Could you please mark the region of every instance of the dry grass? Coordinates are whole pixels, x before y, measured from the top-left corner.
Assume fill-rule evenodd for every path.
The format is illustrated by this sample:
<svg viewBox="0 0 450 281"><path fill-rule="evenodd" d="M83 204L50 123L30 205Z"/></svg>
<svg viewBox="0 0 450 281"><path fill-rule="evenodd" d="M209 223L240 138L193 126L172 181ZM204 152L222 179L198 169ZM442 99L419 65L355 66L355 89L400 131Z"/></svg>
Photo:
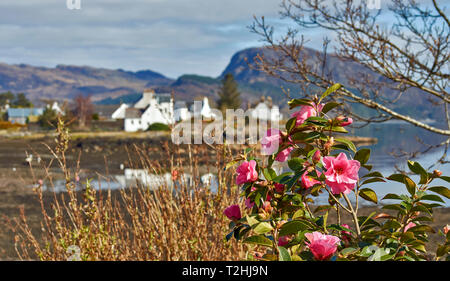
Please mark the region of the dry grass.
<svg viewBox="0 0 450 281"><path fill-rule="evenodd" d="M177 148L166 143L161 151L166 154L165 163L158 163L149 158L145 149L137 146L129 154L136 166L157 174L169 171L173 173L174 186L162 182L158 187L152 187L139 185L116 192L109 190L96 190L87 181L82 191L76 190L79 165L74 170L68 167L65 154L69 143L69 134L60 121L55 147L50 149L54 156L54 160L41 166L46 172L45 182L52 183L52 177L48 170L55 162L59 165L65 175L66 192L53 194L50 200L43 200L49 197L42 190L42 183L35 189L41 205L42 219L40 232L31 228L23 211L20 218L9 221L9 225L15 233L16 249L20 259L67 260L72 254L70 246L78 246L81 260L237 260L245 258L247 250L245 246L232 241L228 242L224 241L224 235L227 231L229 221L223 214L223 209L239 200L239 190L234 186L232 171L225 171L224 166L230 153L224 146L215 147L214 169L218 174L219 186L217 193L213 193L208 187L201 184L197 161L202 154L196 147L189 146L186 166ZM184 181L180 175L184 172L189 173L193 176L191 182ZM188 172L183 170L187 165Z"/></svg>

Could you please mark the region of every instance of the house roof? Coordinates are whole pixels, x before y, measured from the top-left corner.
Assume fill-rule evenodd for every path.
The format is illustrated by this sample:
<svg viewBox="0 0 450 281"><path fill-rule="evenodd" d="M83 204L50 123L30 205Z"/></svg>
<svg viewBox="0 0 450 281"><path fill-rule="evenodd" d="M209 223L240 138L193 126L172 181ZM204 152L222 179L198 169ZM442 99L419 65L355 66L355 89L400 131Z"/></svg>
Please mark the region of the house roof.
<svg viewBox="0 0 450 281"><path fill-rule="evenodd" d="M141 118L143 111L143 110L136 108L127 108L125 114L125 118Z"/></svg>
<svg viewBox="0 0 450 281"><path fill-rule="evenodd" d="M98 114L100 116L106 117L110 117L114 111L118 108L117 105L94 105L94 112Z"/></svg>
<svg viewBox="0 0 450 281"><path fill-rule="evenodd" d="M158 103L170 102L171 100L171 94L167 93L159 93L155 95L155 97Z"/></svg>
<svg viewBox="0 0 450 281"><path fill-rule="evenodd" d="M44 110L44 108L9 108L7 112L9 117L13 118L18 117L38 116L43 114Z"/></svg>

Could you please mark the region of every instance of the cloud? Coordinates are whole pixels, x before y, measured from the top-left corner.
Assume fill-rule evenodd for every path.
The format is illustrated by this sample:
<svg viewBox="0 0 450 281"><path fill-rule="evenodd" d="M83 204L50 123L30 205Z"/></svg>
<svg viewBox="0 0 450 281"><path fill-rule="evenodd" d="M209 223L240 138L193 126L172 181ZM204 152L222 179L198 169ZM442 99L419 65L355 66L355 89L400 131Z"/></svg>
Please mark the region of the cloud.
<svg viewBox="0 0 450 281"><path fill-rule="evenodd" d="M194 73L213 76L217 76L225 67L232 54L244 46L258 45L257 38L245 27L252 22L253 15L273 17L277 17L279 0L230 0L226 1L216 0L81 0L81 10L68 10L64 0L42 0L38 1L20 0L1 0L0 5L0 50L2 50L2 61L9 63L27 63L36 65L51 66L58 64L70 64L131 69L129 70L151 69L173 77L186 73Z"/></svg>

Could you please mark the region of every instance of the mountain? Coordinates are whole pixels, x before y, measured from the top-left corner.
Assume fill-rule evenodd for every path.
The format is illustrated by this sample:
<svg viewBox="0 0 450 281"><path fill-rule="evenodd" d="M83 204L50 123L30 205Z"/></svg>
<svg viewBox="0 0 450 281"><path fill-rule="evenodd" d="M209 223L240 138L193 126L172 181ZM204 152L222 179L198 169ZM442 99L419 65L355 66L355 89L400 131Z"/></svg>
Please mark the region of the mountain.
<svg viewBox="0 0 450 281"><path fill-rule="evenodd" d="M77 94L91 95L94 102L101 104L118 104L122 102L132 102L139 98L144 88L153 88L157 92L165 92L174 93L175 99L179 100L190 101L206 96L213 102L217 99L217 93L221 85L221 80L227 72L233 74L239 85L244 109L248 102L253 102L264 96L271 96L274 103L279 104L282 110L287 111L286 98L282 89L289 90L290 97L299 97L303 96L302 88L298 85L286 82L249 67L253 62L254 58L259 54L269 59L274 59L279 56L270 48L249 48L235 53L227 66L219 77L211 77L189 74L183 75L174 80L166 77L162 74L149 70L144 70L135 72L118 69L114 70L84 66L77 66L59 65L54 68L39 67L22 64L16 65L0 64L0 93L8 91L25 93L30 100L34 101L44 98L60 100L72 100ZM378 82L385 82L386 78L374 73L369 69L357 63L343 60L331 54L327 55L327 64L323 65L317 56L321 54L314 50L305 48L301 54L311 67L321 66L325 72L331 74L335 80L345 85L351 89L351 79L362 79L361 77L369 75ZM400 113L428 118L439 116L443 113L431 106L431 102L419 90L412 89L401 97L394 107ZM384 100L394 100L398 96L390 87L382 90ZM370 109L357 105L354 109L361 114L368 114ZM282 73L286 79L290 77Z"/></svg>
<svg viewBox="0 0 450 281"><path fill-rule="evenodd" d="M71 99L79 94L88 95L92 95L93 101L109 98L113 98L144 91L148 84L169 85L174 81L160 74L149 70L135 72L120 70L112 70L101 68L97 68L86 66L77 66L59 65L54 68L38 67L23 64L17 65L11 65L0 63L0 92L10 91L15 93L22 92L26 94L28 98L34 101L44 98L62 100L67 99Z"/></svg>

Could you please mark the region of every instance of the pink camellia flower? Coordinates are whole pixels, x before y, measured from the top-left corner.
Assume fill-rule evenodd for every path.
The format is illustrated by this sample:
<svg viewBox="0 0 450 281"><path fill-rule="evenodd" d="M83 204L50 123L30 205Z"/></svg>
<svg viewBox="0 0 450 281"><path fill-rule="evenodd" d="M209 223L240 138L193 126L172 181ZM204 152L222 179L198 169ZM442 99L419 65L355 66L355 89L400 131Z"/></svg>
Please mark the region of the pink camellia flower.
<svg viewBox="0 0 450 281"><path fill-rule="evenodd" d="M411 228L417 225L413 222L411 222L407 224L404 229L404 232L406 232Z"/></svg>
<svg viewBox="0 0 450 281"><path fill-rule="evenodd" d="M326 260L330 258L337 250L337 246L340 241L338 237L330 235L325 235L319 232L315 232L311 233L306 233L305 236L309 241L311 243L306 243L309 249L314 256L316 260Z"/></svg>
<svg viewBox="0 0 450 281"><path fill-rule="evenodd" d="M320 184L321 182L317 180L312 178L312 177L308 175L308 171L305 171L302 176L301 179L301 180L303 187L307 189L315 185L316 184ZM319 176L322 174L318 171L316 171L317 175Z"/></svg>
<svg viewBox="0 0 450 281"><path fill-rule="evenodd" d="M330 156L324 157L322 161L324 166L327 171L324 173L326 177L326 184L331 187L331 191L335 194L339 194L342 193L347 194L354 189L358 179L358 172L360 168L360 162L356 160L348 160L346 155L344 153L340 153L337 157Z"/></svg>
<svg viewBox="0 0 450 281"><path fill-rule="evenodd" d="M245 161L236 169L238 176L237 174L236 183L238 185L240 185L244 183L256 181L258 178L258 174L255 168L256 168L256 163L255 159L250 161Z"/></svg>
<svg viewBox="0 0 450 281"><path fill-rule="evenodd" d="M296 117L296 125L298 126L304 123L307 118L314 116L314 117L319 115L317 114L323 110L324 104L313 104L313 106L301 106L300 110L292 114L291 117Z"/></svg>
<svg viewBox="0 0 450 281"><path fill-rule="evenodd" d="M276 156L275 160L279 162L285 162L294 148L295 147L289 147L287 148L282 151Z"/></svg>
<svg viewBox="0 0 450 281"><path fill-rule="evenodd" d="M338 121L338 125L343 127L346 126L347 126L353 123L353 122L352 118L349 117L339 116L335 119Z"/></svg>
<svg viewBox="0 0 450 281"><path fill-rule="evenodd" d="M289 236L281 236L280 238L279 236L278 242L278 246L283 246L287 245L290 241L291 240Z"/></svg>
<svg viewBox="0 0 450 281"><path fill-rule="evenodd" d="M276 183L274 184L275 190L278 193L283 193L285 188L285 185L284 184Z"/></svg>
<svg viewBox="0 0 450 281"><path fill-rule="evenodd" d="M281 132L280 130L276 129L269 129L261 140L262 153L265 155L270 155L277 151L282 141Z"/></svg>
<svg viewBox="0 0 450 281"><path fill-rule="evenodd" d="M224 214L231 220L237 220L241 219L241 213L239 205L235 204L237 205L232 205L228 207L224 210Z"/></svg>

